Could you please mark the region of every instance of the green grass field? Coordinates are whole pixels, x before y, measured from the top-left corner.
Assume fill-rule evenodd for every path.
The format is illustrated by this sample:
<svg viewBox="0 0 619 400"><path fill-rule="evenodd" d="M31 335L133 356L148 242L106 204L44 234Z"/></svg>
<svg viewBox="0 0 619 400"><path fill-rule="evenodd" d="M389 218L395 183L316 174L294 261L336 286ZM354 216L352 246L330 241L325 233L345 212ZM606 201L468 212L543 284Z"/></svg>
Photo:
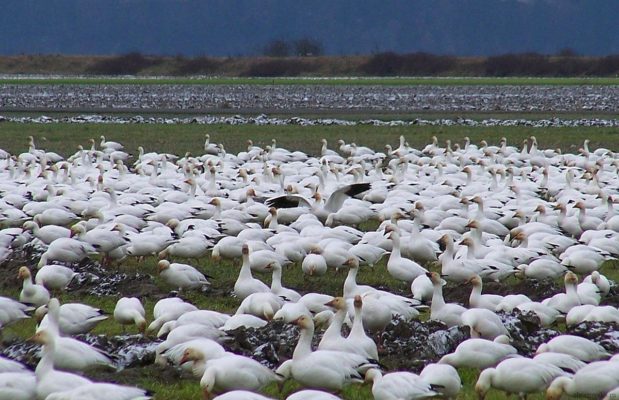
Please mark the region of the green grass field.
<svg viewBox="0 0 619 400"><path fill-rule="evenodd" d="M89 146L88 139L93 137L98 143L100 134L108 139L122 142L129 151L135 155L140 144L148 151L168 152L182 155L186 152L201 154L205 133L211 134L211 142L223 143L228 152L238 152L245 148L247 138L259 145L271 144L271 139L276 139L278 145L293 150L302 150L312 154L318 154L321 138L327 138L332 149L339 138L381 150L386 143L397 146L399 136L404 135L411 146L419 148L430 142L435 134L443 144L446 139L461 143L466 135L476 144L483 139L495 145L502 136L508 137L508 144L520 146L523 140L535 134L542 148L559 148L574 152L586 138L591 139L591 149L601 146L614 150L619 149L619 129L601 128L531 128L523 127L501 128L435 127L373 127L367 126L345 127L252 126L146 125L31 124L1 123L0 128L0 147L16 155L27 150L27 136L34 136L38 147L67 156L74 153L78 145ZM189 379L173 379L153 367L144 369L143 373L125 379L121 373L113 376L118 381L154 390L157 400L180 400L201 399L201 393L197 381ZM340 293L345 274L330 274L309 280L293 267L284 272L283 285L309 291L318 290L334 295ZM239 267L229 262L215 264L207 257L193 265L212 276L212 292L233 286ZM187 294L187 299L200 307L233 313L240 302L229 296L217 296L195 292ZM383 262L372 270L362 268L358 281L365 284L379 284L402 290L408 289L392 279L386 272ZM112 311L117 298L90 296L84 299L68 293L62 296L61 301L80 301ZM24 339L32 335L34 328L33 321L24 321L6 329L3 337ZM478 371L461 370L464 386L459 399L475 399L473 387ZM368 385L348 387L343 394L343 399L358 400L372 399ZM155 275L156 260L149 259L139 267L133 261L125 264L125 268ZM112 321L105 321L93 333L112 335L121 333L121 328ZM602 269L610 278L619 279L617 269L609 263ZM275 385L266 388L265 394L280 398ZM491 390L487 399L504 399L504 395ZM171 289L156 277L155 280L162 293ZM0 294L17 298L18 288ZM147 313L151 315L154 302L146 302ZM284 390L290 393L296 386L289 382ZM259 276L266 281L270 281L270 276ZM544 398L539 395L528 397L533 399Z"/></svg>
<svg viewBox="0 0 619 400"><path fill-rule="evenodd" d="M135 84L144 85L151 84L198 85L346 85L370 85L397 86L430 85L448 86L453 85L546 85L619 85L619 78L615 77L477 77L354 77L348 78L336 77L332 78L312 77L280 77L270 78L250 77L246 78L218 77L197 77L193 78L181 77L53 77L44 76L35 78L28 76L22 78L0 78L0 84L90 84L94 85Z"/></svg>
<svg viewBox="0 0 619 400"><path fill-rule="evenodd" d="M404 135L409 145L421 149L436 136L442 145L448 140L462 144L465 137L469 137L472 143L478 144L485 139L489 145L497 145L501 137L506 137L509 145L522 147L523 140L535 135L541 148L560 148L564 151L576 152L586 138L590 139L590 150L603 146L616 152L619 148L619 129L590 127L564 128L501 127L493 128L450 126L424 126L378 127L364 125L352 126L311 126L199 125L101 124L35 124L1 123L0 128L0 148L16 155L27 150L28 136L34 136L37 147L66 156L76 153L78 144L90 149L89 139L94 138L98 146L100 136L123 143L127 152L136 155L138 146L143 146L146 151L168 152L182 156L188 151L197 156L202 152L205 134L210 133L212 143L222 143L228 152L237 153L245 149L249 138L258 146L270 145L272 139L277 139L277 145L292 150L300 150L313 155L319 154L321 138L327 138L330 148L336 148L338 138L382 151L387 143L397 148L400 135Z"/></svg>

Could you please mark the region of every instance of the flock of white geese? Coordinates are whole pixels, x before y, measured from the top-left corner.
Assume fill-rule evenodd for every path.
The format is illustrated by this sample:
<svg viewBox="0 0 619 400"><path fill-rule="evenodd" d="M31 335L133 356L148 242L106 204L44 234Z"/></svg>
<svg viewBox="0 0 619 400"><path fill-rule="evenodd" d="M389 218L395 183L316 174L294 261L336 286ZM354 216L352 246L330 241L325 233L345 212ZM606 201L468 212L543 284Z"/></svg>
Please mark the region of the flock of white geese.
<svg viewBox="0 0 619 400"><path fill-rule="evenodd" d="M231 292L242 302L234 315L199 308L174 296L157 302L150 324L138 298L120 298L112 315L118 323L165 338L157 347L156 362L168 368L182 368L196 377L205 396L233 400L267 399L258 392L267 384L292 379L305 388L287 399L336 399L345 385L367 381L376 400L457 397L462 385L457 368L467 367L481 370L474 389L482 399L491 388L522 396L543 391L551 400L566 395L614 398L619 395L619 355L609 354L601 345L581 337L563 334L539 346L534 358L519 356L498 313L516 311L536 314L543 327L565 321L568 327L586 321L619 322L619 310L603 303L614 284L598 271L604 262L619 255L619 212L614 199L619 190L619 160L610 149L589 150L587 140L576 155L540 149L534 136L515 149L503 138L498 146L466 144L441 147L436 139L422 150L410 147L402 136L398 147L386 146L384 153L339 140L337 152L328 148L324 139L319 157L278 147L275 141L263 148L249 144L247 150L233 155L207 138L201 156L145 153L142 147L132 163L121 144L104 139L66 158L37 148L32 137L27 152L15 155L0 151L0 260L7 261L18 248L33 242L45 249L36 265L19 267L18 276L24 283L18 299L0 296L0 328L33 315L41 321L30 340L42 345L41 359L34 371L15 361L0 357L0 399L105 400L143 399L152 396L143 389L89 380L80 373L98 367L115 367L108 355L71 337L91 330L107 316L98 309L82 303L61 304L52 296L65 290L75 276L72 264L96 255L106 267L130 258L157 256L160 277L180 293L209 286L208 278L194 266L173 261L210 257L243 260L240 272ZM393 319L417 319L424 304L430 304L428 317L449 326L467 326L472 337L420 373L381 371L381 334ZM251 358L227 352L222 345L227 329L267 326L275 318L299 326L299 338L292 357L273 371ZM523 279L563 278L566 291L538 302L519 292L504 296L482 294L483 281L502 281L515 275ZM292 268L299 268L308 276L331 274L337 269L348 270L341 298L319 293L299 293L282 285L282 276ZM373 268L383 257L390 276L411 286L410 297L355 282L359 268ZM447 303L442 294L445 281L473 286L468 305ZM328 325L316 349L311 346L317 323ZM252 276L252 271L272 271L271 286ZM377 219L377 228L361 232L359 225Z"/></svg>

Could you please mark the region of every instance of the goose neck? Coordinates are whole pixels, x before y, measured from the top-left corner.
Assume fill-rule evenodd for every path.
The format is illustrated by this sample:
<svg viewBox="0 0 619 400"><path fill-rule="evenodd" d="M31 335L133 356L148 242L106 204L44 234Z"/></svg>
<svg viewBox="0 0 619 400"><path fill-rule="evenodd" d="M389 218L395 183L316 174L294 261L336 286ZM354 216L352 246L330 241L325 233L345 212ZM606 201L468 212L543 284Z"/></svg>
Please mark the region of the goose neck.
<svg viewBox="0 0 619 400"><path fill-rule="evenodd" d="M312 353L311 345L312 337L313 339L314 330L313 326L309 327L305 327L300 330L299 339L293 353L293 359L298 360Z"/></svg>

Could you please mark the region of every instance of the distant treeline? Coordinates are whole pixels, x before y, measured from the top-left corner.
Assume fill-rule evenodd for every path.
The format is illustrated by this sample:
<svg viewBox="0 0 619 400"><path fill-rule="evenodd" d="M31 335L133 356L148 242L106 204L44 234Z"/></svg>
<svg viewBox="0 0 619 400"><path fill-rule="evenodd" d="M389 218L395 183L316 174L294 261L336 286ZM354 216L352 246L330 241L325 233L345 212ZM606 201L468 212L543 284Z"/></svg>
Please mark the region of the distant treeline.
<svg viewBox="0 0 619 400"><path fill-rule="evenodd" d="M479 76L498 77L509 76L560 77L583 76L619 76L619 55L600 57L584 57L576 55L568 50L556 55L545 55L533 53L510 54L488 57L459 57L421 53L401 54L387 52L366 56L344 56L242 57L218 58L205 56L192 58L181 56L172 57L154 56L132 53L116 56L93 56L29 55L0 57L0 73L17 74L68 74L91 75L157 75L190 76L194 75L258 77L297 76Z"/></svg>

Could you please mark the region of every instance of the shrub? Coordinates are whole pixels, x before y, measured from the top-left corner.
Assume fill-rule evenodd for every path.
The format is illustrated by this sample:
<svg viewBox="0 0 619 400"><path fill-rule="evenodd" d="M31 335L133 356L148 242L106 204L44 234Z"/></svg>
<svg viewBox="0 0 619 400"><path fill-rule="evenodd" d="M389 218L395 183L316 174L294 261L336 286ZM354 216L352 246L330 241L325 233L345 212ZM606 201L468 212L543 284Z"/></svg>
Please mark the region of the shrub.
<svg viewBox="0 0 619 400"><path fill-rule="evenodd" d="M147 57L137 52L133 52L127 54L103 59L95 63L86 69L88 73L107 75L134 75L147 68L161 63L163 59L154 57Z"/></svg>

